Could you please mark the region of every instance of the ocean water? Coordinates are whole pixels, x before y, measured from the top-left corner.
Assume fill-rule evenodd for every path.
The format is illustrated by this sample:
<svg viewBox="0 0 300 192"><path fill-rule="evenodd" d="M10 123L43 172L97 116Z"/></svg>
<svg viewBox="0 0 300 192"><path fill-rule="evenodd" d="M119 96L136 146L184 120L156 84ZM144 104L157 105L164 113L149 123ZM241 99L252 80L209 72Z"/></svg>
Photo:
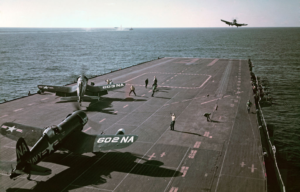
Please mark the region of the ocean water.
<svg viewBox="0 0 300 192"><path fill-rule="evenodd" d="M241 28L227 27L229 28L175 28L157 29L153 28L128 30L103 29L47 28L0 28L0 103L27 95L28 91L34 94L37 90L37 84L44 84L63 85L73 82L77 76L83 73L89 77L161 57L190 57L213 58L251 59L253 61L255 74L263 79L274 100L275 104L263 108L264 113L267 123L274 131L274 142L276 146L280 169L286 177L287 191L300 191L300 187L295 184L300 180L300 76L300 28L251 28L247 27Z"/></svg>

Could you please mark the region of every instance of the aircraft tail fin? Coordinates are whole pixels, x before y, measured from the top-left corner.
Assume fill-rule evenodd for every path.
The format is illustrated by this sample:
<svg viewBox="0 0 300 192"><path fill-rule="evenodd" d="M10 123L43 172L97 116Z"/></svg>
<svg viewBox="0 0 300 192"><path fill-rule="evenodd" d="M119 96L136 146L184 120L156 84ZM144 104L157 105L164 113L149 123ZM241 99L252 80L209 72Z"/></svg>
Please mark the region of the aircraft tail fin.
<svg viewBox="0 0 300 192"><path fill-rule="evenodd" d="M24 139L25 138L20 137L22 138L19 138L16 144L16 149L17 161L18 163L22 161L26 161L26 159L30 157L30 151Z"/></svg>

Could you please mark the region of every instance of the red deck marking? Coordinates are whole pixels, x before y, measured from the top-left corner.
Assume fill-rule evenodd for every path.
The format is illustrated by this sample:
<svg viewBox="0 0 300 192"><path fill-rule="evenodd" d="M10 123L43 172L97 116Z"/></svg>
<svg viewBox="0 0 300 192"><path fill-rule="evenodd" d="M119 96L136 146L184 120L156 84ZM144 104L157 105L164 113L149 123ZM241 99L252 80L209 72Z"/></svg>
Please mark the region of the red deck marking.
<svg viewBox="0 0 300 192"><path fill-rule="evenodd" d="M30 103L32 104L27 104L30 106L36 104L34 103Z"/></svg>
<svg viewBox="0 0 300 192"><path fill-rule="evenodd" d="M207 65L207 66L211 66L215 64L219 59L214 59L212 62Z"/></svg>
<svg viewBox="0 0 300 192"><path fill-rule="evenodd" d="M125 108L129 105L125 105L125 106L122 107Z"/></svg>
<svg viewBox="0 0 300 192"><path fill-rule="evenodd" d="M145 94L144 94L140 96L145 96Z"/></svg>
<svg viewBox="0 0 300 192"><path fill-rule="evenodd" d="M194 148L199 148L201 144L201 141L197 141L194 145Z"/></svg>
<svg viewBox="0 0 300 192"><path fill-rule="evenodd" d="M49 98L43 98L45 99L40 99L43 100L47 100Z"/></svg>
<svg viewBox="0 0 300 192"><path fill-rule="evenodd" d="M0 117L1 118L8 116L9 115L4 115Z"/></svg>
<svg viewBox="0 0 300 192"><path fill-rule="evenodd" d="M205 132L204 136L207 137L209 137L210 132L209 134L209 132Z"/></svg>
<svg viewBox="0 0 300 192"><path fill-rule="evenodd" d="M173 79L173 77L170 78Z"/></svg>
<svg viewBox="0 0 300 192"><path fill-rule="evenodd" d="M240 165L242 166L240 167L244 167L244 165L246 165L243 161Z"/></svg>
<svg viewBox="0 0 300 192"><path fill-rule="evenodd" d="M196 153L197 153L197 150L191 150L191 152L188 157L192 159L194 158Z"/></svg>
<svg viewBox="0 0 300 192"><path fill-rule="evenodd" d="M165 156L165 152L164 151L161 155L161 157Z"/></svg>
<svg viewBox="0 0 300 192"><path fill-rule="evenodd" d="M82 132L85 132L91 129L93 127L90 127L88 128Z"/></svg>
<svg viewBox="0 0 300 192"><path fill-rule="evenodd" d="M106 118L105 118L100 121L98 122L100 123L106 120Z"/></svg>
<svg viewBox="0 0 300 192"><path fill-rule="evenodd" d="M154 152L148 159L148 160L152 160L151 159L156 157Z"/></svg>
<svg viewBox="0 0 300 192"><path fill-rule="evenodd" d="M115 113L119 112L117 111L113 112Z"/></svg>
<svg viewBox="0 0 300 192"><path fill-rule="evenodd" d="M152 90L147 91L150 92L152 92Z"/></svg>
<svg viewBox="0 0 300 192"><path fill-rule="evenodd" d="M168 192L177 192L178 190L178 188L176 187L172 187L170 191Z"/></svg>
<svg viewBox="0 0 300 192"><path fill-rule="evenodd" d="M2 125L2 128L8 128L8 126Z"/></svg>
<svg viewBox="0 0 300 192"><path fill-rule="evenodd" d="M183 174L182 177L185 177L186 174L189 168L190 167L182 166L181 169L180 173L181 172Z"/></svg>
<svg viewBox="0 0 300 192"><path fill-rule="evenodd" d="M21 133L23 132L21 129L17 129L15 130Z"/></svg>
<svg viewBox="0 0 300 192"><path fill-rule="evenodd" d="M22 108L14 110L14 112L16 112L24 109Z"/></svg>
<svg viewBox="0 0 300 192"><path fill-rule="evenodd" d="M258 168L254 168L254 164L252 164L252 167L247 167L252 170L251 171L253 174L255 170L256 169Z"/></svg>
<svg viewBox="0 0 300 192"><path fill-rule="evenodd" d="M230 104L231 107L234 107L234 104Z"/></svg>

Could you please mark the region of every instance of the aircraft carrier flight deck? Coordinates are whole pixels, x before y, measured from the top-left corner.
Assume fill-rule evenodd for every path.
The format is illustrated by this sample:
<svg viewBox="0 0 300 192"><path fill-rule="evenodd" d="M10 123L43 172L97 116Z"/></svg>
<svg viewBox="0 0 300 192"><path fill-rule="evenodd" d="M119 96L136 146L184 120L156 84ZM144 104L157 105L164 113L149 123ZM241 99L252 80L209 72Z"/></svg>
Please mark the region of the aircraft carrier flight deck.
<svg viewBox="0 0 300 192"><path fill-rule="evenodd" d="M262 192L267 190L266 173L262 153L261 140L257 122L255 105L248 114L246 106L248 99L254 104L250 80L250 73L247 60L217 59L189 58L162 58L89 79L89 85L92 81L97 85L104 85L106 79L111 79L115 83L126 82L126 87L113 91L109 91L107 95L102 96L100 101L82 102L81 110L85 111L89 119L88 123L83 127L83 132L90 134L115 134L119 128L123 128L127 134L138 135L138 140L128 147L117 150L103 151L99 153L91 153L77 154L66 151L58 151L38 164L52 170L52 174L47 176L31 176L32 181L26 180L26 174L12 181L6 173L0 173L0 191L16 192L33 191L51 191L120 192L124 191L139 192L157 191L174 192L197 192L201 191L228 192L238 191L247 192ZM61 102L59 97L52 93L44 93L29 96L0 104L0 124L11 122L42 128L58 124L70 113L74 111L74 102ZM0 144L0 161L16 162L16 142L1 135ZM154 76L156 76L158 85L157 90L152 98L152 85ZM174 131L170 130L171 113L175 113L176 118ZM129 97L130 85L135 87L136 97L132 92ZM204 113L211 113L211 121L207 121ZM149 81L148 87L144 88L147 77ZM75 140L65 141L77 143Z"/></svg>

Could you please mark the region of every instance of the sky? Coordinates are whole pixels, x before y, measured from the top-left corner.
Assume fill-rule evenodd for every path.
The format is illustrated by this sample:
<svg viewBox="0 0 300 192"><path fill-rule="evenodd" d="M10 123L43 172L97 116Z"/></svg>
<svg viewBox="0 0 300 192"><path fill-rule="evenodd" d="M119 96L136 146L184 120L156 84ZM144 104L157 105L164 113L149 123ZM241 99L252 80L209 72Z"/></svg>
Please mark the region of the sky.
<svg viewBox="0 0 300 192"><path fill-rule="evenodd" d="M122 27L145 28L194 27L228 27L226 24L220 21L221 19L229 21L236 19L238 23L247 23L249 27L300 27L300 0L0 0L0 27L58 27L67 28L71 27L86 28L101 28Z"/></svg>

